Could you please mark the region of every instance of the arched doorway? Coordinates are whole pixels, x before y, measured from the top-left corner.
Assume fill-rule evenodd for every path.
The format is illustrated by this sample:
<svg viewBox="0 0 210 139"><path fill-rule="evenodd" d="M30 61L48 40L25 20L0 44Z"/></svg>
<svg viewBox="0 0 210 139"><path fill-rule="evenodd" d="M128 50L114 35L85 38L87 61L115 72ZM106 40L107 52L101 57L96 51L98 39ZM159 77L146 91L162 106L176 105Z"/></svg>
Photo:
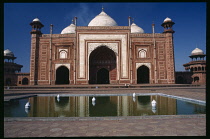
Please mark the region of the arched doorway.
<svg viewBox="0 0 210 139"><path fill-rule="evenodd" d="M89 57L89 84L109 84L111 80L116 80L117 75L116 64L116 56L113 50L112 50L105 46L101 46L92 51Z"/></svg>
<svg viewBox="0 0 210 139"><path fill-rule="evenodd" d="M194 82L199 82L199 77L195 76L197 77L194 77Z"/></svg>
<svg viewBox="0 0 210 139"><path fill-rule="evenodd" d="M28 85L28 77L27 79L26 77L22 79L22 85Z"/></svg>
<svg viewBox="0 0 210 139"><path fill-rule="evenodd" d="M95 83L100 84L109 84L110 80L109 82L109 71L107 69L103 68L99 70L98 69L97 76L97 82Z"/></svg>
<svg viewBox="0 0 210 139"><path fill-rule="evenodd" d="M61 67L57 68L56 73L56 84L69 84L69 69L68 68L64 66L59 66Z"/></svg>
<svg viewBox="0 0 210 139"><path fill-rule="evenodd" d="M149 68L147 66L143 65L137 69L137 84L148 83L149 83Z"/></svg>

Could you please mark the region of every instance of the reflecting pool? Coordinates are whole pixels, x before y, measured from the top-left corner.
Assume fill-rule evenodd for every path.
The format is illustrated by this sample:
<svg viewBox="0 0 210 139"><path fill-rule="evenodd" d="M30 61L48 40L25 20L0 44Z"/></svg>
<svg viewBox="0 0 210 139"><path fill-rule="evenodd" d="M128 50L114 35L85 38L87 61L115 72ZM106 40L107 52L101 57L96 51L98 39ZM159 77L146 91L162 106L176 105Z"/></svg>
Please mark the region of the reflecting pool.
<svg viewBox="0 0 210 139"><path fill-rule="evenodd" d="M158 95L152 95L150 96L134 96L136 97L130 96L95 96L96 101L92 101L93 96L60 96L59 99L55 96L42 96L32 97L25 99L14 100L14 101L8 103L4 103L4 116L7 117L87 117L122 116L133 116L156 115L171 115L194 114L206 114L206 109L205 105L201 105L171 98ZM30 103L30 108L25 108L25 104L29 101ZM152 100L156 100L156 105L154 106L151 105Z"/></svg>

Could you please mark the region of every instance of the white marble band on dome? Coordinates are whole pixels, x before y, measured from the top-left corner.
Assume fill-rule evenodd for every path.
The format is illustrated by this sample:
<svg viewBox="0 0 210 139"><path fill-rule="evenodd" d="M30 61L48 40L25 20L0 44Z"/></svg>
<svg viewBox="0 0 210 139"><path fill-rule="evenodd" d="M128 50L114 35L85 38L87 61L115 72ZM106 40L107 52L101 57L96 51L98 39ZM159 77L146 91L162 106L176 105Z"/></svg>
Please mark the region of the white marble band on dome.
<svg viewBox="0 0 210 139"><path fill-rule="evenodd" d="M73 24L70 24L70 25L63 29L61 33L62 34L70 34L75 33L75 28L77 27Z"/></svg>
<svg viewBox="0 0 210 139"><path fill-rule="evenodd" d="M163 22L172 22L172 19L167 17Z"/></svg>
<svg viewBox="0 0 210 139"><path fill-rule="evenodd" d="M114 19L112 18L108 15L102 10L103 11L89 22L88 26L118 26Z"/></svg>
<svg viewBox="0 0 210 139"><path fill-rule="evenodd" d="M204 53L201 49L197 48L195 48L191 53L191 55L203 55Z"/></svg>
<svg viewBox="0 0 210 139"><path fill-rule="evenodd" d="M7 56L14 57L14 53L8 49L7 49L5 50L4 51L4 56Z"/></svg>
<svg viewBox="0 0 210 139"><path fill-rule="evenodd" d="M144 30L140 27L138 26L134 23L132 23L131 28L131 33L144 33Z"/></svg>
<svg viewBox="0 0 210 139"><path fill-rule="evenodd" d="M36 18L32 20L34 21L32 22L36 21L41 22L38 18Z"/></svg>

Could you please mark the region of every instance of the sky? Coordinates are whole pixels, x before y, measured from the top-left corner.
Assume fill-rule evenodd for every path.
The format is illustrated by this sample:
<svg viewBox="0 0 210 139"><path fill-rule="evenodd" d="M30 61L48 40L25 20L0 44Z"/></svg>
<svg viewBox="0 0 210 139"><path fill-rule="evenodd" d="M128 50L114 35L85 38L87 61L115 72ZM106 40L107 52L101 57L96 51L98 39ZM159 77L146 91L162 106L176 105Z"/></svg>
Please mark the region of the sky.
<svg viewBox="0 0 210 139"><path fill-rule="evenodd" d="M77 16L77 26L87 26L90 21L102 11L102 6L104 7L104 11L116 21L119 26L128 26L128 16L130 16L134 19L134 23L141 27L145 33L152 33L152 23L155 23L155 33L163 33L162 21L167 17L171 18L175 23L173 27L174 32L174 44L175 66L175 71L185 71L183 65L191 61L189 56L196 47L200 48L206 54L206 2L166 2L168 3L160 2L148 2L150 3L142 2L131 3L4 3L4 50L8 49L12 51L17 59L15 59L15 63L23 65L21 72L30 72L30 54L31 36L30 32L32 28L29 24L31 23L33 19L38 17L44 26L42 29L43 34L50 34L50 24L53 24L53 34L60 34L63 29L71 24L73 17Z"/></svg>

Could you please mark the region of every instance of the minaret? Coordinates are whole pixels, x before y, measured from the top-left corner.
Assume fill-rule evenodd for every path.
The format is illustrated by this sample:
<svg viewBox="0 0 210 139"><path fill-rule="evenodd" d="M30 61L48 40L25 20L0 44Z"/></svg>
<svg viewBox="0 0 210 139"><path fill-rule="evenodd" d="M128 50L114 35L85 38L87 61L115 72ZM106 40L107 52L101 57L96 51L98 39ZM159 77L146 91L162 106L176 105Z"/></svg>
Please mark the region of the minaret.
<svg viewBox="0 0 210 139"><path fill-rule="evenodd" d="M131 25L130 22L131 17L129 15L128 20L128 25L130 26Z"/></svg>
<svg viewBox="0 0 210 139"><path fill-rule="evenodd" d="M165 56L166 54L165 60L166 58L166 67L167 83L170 84L174 84L175 82L175 71L174 54L174 48L173 37L173 33L175 32L172 28L172 27L175 23L169 18L167 17L160 26L164 27L164 32L163 32L165 35L165 48L166 52Z"/></svg>
<svg viewBox="0 0 210 139"><path fill-rule="evenodd" d="M73 20L73 23L76 27L77 25L77 17L75 16Z"/></svg>
<svg viewBox="0 0 210 139"><path fill-rule="evenodd" d="M38 18L35 18L30 24L32 27L32 29L30 33L31 33L31 49L30 66L30 85L37 85L38 83L38 69L39 63L38 65L39 57L39 42L41 35L42 37L41 28L45 26L42 24Z"/></svg>

